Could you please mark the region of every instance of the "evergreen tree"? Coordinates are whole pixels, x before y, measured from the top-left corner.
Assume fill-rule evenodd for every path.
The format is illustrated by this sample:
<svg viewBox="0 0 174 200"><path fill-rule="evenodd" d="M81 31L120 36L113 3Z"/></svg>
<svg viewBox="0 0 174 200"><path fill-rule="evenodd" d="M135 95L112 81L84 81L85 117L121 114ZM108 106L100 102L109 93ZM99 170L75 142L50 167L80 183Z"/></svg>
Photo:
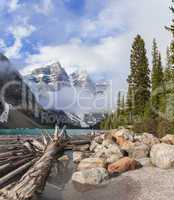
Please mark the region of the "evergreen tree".
<svg viewBox="0 0 174 200"><path fill-rule="evenodd" d="M167 47L166 56L166 67L164 73L164 80L167 82L171 80L172 78L172 71L171 56L170 47Z"/></svg>
<svg viewBox="0 0 174 200"><path fill-rule="evenodd" d="M172 24L168 27L165 28L170 31L172 35L172 41L170 47L170 59L171 65L174 65L174 18L172 21ZM171 5L170 9L173 14L174 14L174 7L172 6ZM174 0L172 0L173 6L174 4Z"/></svg>
<svg viewBox="0 0 174 200"><path fill-rule="evenodd" d="M167 53L167 68L165 72L165 81L167 89L166 100L166 115L167 115L169 120L173 122L174 122L174 107L173 103L174 97L174 17L171 24L168 28L167 26L166 29L170 31L172 36L172 40L171 43L170 48ZM174 13L174 7L172 6L171 5L170 9L172 13L173 15ZM174 0L172 0L173 6L174 4Z"/></svg>
<svg viewBox="0 0 174 200"><path fill-rule="evenodd" d="M162 96L164 93L163 74L163 70L161 60L161 56L158 50L157 44L155 39L153 40L152 57L152 78L151 76L152 84L152 104L154 109L156 109L156 111L159 111L160 107L160 104Z"/></svg>
<svg viewBox="0 0 174 200"><path fill-rule="evenodd" d="M125 111L125 104L124 95L122 95L121 100L121 114L124 115Z"/></svg>
<svg viewBox="0 0 174 200"><path fill-rule="evenodd" d="M166 52L166 68L172 69L170 68L172 68L171 57L171 51L169 46L168 45Z"/></svg>
<svg viewBox="0 0 174 200"><path fill-rule="evenodd" d="M158 67L159 63L159 53L157 45L155 38L153 41L152 52L152 76L151 78L152 82L151 80L152 84L152 92L158 88L159 82L159 65Z"/></svg>
<svg viewBox="0 0 174 200"><path fill-rule="evenodd" d="M117 112L116 113L118 119L121 112L121 92L119 90L117 98Z"/></svg>
<svg viewBox="0 0 174 200"><path fill-rule="evenodd" d="M130 83L128 86L127 96L126 103L126 115L127 113L128 124L131 124L132 122L132 117L134 105L133 99L134 100L132 89Z"/></svg>
<svg viewBox="0 0 174 200"><path fill-rule="evenodd" d="M138 34L134 40L131 51L131 59L130 63L131 67L131 71L130 75L128 79L131 84L134 96L134 100L135 108L134 106L133 113L134 115L142 118L144 114L144 110L146 105L149 100L150 94L150 80L149 76L150 72L148 65L148 60L146 54L145 44L143 39Z"/></svg>

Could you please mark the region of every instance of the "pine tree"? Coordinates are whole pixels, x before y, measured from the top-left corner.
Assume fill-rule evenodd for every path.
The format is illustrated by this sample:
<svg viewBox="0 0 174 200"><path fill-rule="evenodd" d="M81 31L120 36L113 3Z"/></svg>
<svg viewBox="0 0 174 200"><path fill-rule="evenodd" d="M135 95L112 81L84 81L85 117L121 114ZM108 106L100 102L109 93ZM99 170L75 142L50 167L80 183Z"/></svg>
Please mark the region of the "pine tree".
<svg viewBox="0 0 174 200"><path fill-rule="evenodd" d="M157 44L155 39L153 40L152 57L152 78L151 76L152 84L152 104L153 108L157 111L159 111L160 107L160 104L162 96L164 93L163 72L163 70L161 60L161 56L158 50Z"/></svg>
<svg viewBox="0 0 174 200"><path fill-rule="evenodd" d="M131 87L133 91L134 97L134 102L135 106L133 110L133 115L140 117L143 117L144 113L144 110L146 105L149 100L150 94L150 80L149 76L150 72L148 65L148 60L146 54L145 44L143 39L138 34L134 40L131 51L131 61L130 63L131 67L131 71L130 75L128 79L131 84Z"/></svg>
<svg viewBox="0 0 174 200"><path fill-rule="evenodd" d="M133 103L134 99L132 90L131 85L128 85L128 88L126 102L126 111L128 122L128 124L131 124L132 122L132 117L134 105L134 101Z"/></svg>
<svg viewBox="0 0 174 200"><path fill-rule="evenodd" d="M174 20L173 18L172 23L169 27L166 27L167 30L171 32L172 36L172 41L170 47L170 51L171 49L170 54L171 52L170 56L170 60L172 65L174 65ZM174 7L172 6L171 5L170 9L173 14L174 14ZM174 4L174 0L172 0L173 6Z"/></svg>
<svg viewBox="0 0 174 200"><path fill-rule="evenodd" d="M121 100L121 114L124 115L125 111L125 104L124 95L122 95Z"/></svg>
<svg viewBox="0 0 174 200"><path fill-rule="evenodd" d="M170 43L170 48L167 53L167 67L165 72L165 76L166 90L166 115L168 120L173 124L174 120L174 106L173 102L174 98L174 17L171 24L169 27L166 27L167 30L171 32L172 38L171 45ZM170 9L172 13L173 15L174 13L174 6L172 6L171 5ZM173 5L174 5L174 0L172 0Z"/></svg>
<svg viewBox="0 0 174 200"><path fill-rule="evenodd" d="M116 111L117 118L119 118L121 111L121 92L119 90L117 98L117 113Z"/></svg>
<svg viewBox="0 0 174 200"><path fill-rule="evenodd" d="M164 73L164 80L167 82L171 80L172 78L172 71L171 56L170 47L167 47L166 54L166 65Z"/></svg>
<svg viewBox="0 0 174 200"><path fill-rule="evenodd" d="M159 69L158 71L159 65L158 67L159 61L159 53L157 45L155 38L153 41L152 52L152 78L151 76L152 84L152 93L157 88L159 84L159 80L158 80L159 78L158 73Z"/></svg>

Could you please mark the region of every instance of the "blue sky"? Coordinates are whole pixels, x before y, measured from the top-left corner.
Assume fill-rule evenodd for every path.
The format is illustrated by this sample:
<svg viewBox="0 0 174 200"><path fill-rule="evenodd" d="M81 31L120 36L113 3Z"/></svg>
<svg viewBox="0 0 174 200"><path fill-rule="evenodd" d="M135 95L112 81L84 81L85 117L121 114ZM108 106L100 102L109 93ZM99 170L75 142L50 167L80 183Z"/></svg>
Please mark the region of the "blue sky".
<svg viewBox="0 0 174 200"><path fill-rule="evenodd" d="M128 76L130 47L134 36L139 32L145 40L149 58L150 58L152 40L155 37L159 43L160 49L164 53L170 39L170 35L164 30L164 26L170 23L171 17L168 8L170 4L171 0L0 0L0 51L5 53L12 61L17 69L24 73L36 67L41 67L49 62L60 61L65 68L70 72L78 68L82 69L86 69L93 75L103 76L115 80L114 84L116 88L124 87L127 74Z"/></svg>

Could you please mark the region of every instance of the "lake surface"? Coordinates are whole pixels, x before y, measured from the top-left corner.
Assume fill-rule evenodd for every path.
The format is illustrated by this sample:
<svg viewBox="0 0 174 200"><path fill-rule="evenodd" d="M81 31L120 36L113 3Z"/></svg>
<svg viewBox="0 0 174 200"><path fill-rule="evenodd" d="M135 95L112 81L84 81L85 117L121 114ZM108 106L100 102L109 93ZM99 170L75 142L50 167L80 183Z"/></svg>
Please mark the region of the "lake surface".
<svg viewBox="0 0 174 200"><path fill-rule="evenodd" d="M33 129L27 128L18 128L14 129L0 129L0 135L19 135L36 136L40 136L38 135L49 133L47 134L52 134L54 133L54 129L40 129L36 128L36 129L31 128ZM73 136L83 135L83 134L85 135L91 132L93 130L87 129L66 129L68 135Z"/></svg>

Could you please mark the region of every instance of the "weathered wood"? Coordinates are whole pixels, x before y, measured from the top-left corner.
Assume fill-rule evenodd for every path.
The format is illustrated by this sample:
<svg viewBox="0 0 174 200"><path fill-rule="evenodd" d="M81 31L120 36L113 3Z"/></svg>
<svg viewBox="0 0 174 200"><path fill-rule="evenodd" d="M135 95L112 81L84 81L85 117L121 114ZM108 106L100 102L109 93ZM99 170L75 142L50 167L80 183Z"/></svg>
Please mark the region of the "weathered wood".
<svg viewBox="0 0 174 200"><path fill-rule="evenodd" d="M34 156L34 154L28 154L26 155L21 155L8 157L2 160L0 160L0 166L8 163L17 161L31 156Z"/></svg>
<svg viewBox="0 0 174 200"><path fill-rule="evenodd" d="M42 157L38 160L22 178L18 181L16 185L9 189L2 189L2 191L0 194L2 194L8 197L9 200L24 200L32 198L34 195L43 190L44 186L52 165L53 160L56 155L63 147L63 146L54 142L54 143L49 145L46 151Z"/></svg>
<svg viewBox="0 0 174 200"><path fill-rule="evenodd" d="M69 142L68 143L68 144L75 145L81 145L90 144L91 142L91 140L73 140Z"/></svg>
<svg viewBox="0 0 174 200"><path fill-rule="evenodd" d="M45 148L44 144L43 144L37 140L36 139L32 139L31 142L31 143L35 148L36 149L43 152L45 149Z"/></svg>
<svg viewBox="0 0 174 200"><path fill-rule="evenodd" d="M34 164L37 160L36 158L34 159L33 160L29 162L24 165L23 165L17 169L13 171L5 176L1 178L0 179L0 188L8 181L25 170Z"/></svg>
<svg viewBox="0 0 174 200"><path fill-rule="evenodd" d="M10 162L0 166L0 177L1 177L7 174L13 170L19 167L32 160L34 157L33 155L29 155L31 156L26 156L25 158L18 160L14 162Z"/></svg>
<svg viewBox="0 0 174 200"><path fill-rule="evenodd" d="M14 147L10 147L9 145L10 151L6 152L0 152L0 174L6 173L0 179L0 200L28 200L43 191L54 160L57 159L58 155L66 148L77 149L83 149L80 145L86 145L91 143L91 138L86 138L73 140L66 133L66 126L60 131L58 126L56 124L54 133L52 138L49 134L48 136L42 135L42 137L36 138L29 138L24 140L18 137L14 140L13 138ZM87 147L83 148L84 150L88 149ZM15 183L13 179L18 180ZM5 150L9 149L4 147L3 147Z"/></svg>
<svg viewBox="0 0 174 200"><path fill-rule="evenodd" d="M6 158L11 156L15 156L27 154L30 152L26 151L26 149L20 149L22 150L8 151L10 152L0 153L0 159Z"/></svg>
<svg viewBox="0 0 174 200"><path fill-rule="evenodd" d="M33 161L31 161L27 163L23 166L25 168L32 165L32 167L23 175L21 179L14 184L9 185L6 187L1 189L0 194L3 198L3 199L14 200L26 200L31 199L35 195L43 190L54 160L57 156L63 149L67 143L65 137L64 132L64 128L59 135L58 131L58 127L56 126L54 134L54 138L52 142L48 145L46 138L44 139L45 140L45 145L41 143L36 140L32 141L33 146L37 149L44 151L44 152L40 159L36 162L30 163ZM17 170L13 171L0 179L0 185L4 184L6 182L11 178L17 175L23 168L21 167ZM3 166L6 168L7 166L8 165Z"/></svg>
<svg viewBox="0 0 174 200"><path fill-rule="evenodd" d="M13 150L21 148L21 144L17 143L13 144L10 144L0 145L0 151L5 150Z"/></svg>

